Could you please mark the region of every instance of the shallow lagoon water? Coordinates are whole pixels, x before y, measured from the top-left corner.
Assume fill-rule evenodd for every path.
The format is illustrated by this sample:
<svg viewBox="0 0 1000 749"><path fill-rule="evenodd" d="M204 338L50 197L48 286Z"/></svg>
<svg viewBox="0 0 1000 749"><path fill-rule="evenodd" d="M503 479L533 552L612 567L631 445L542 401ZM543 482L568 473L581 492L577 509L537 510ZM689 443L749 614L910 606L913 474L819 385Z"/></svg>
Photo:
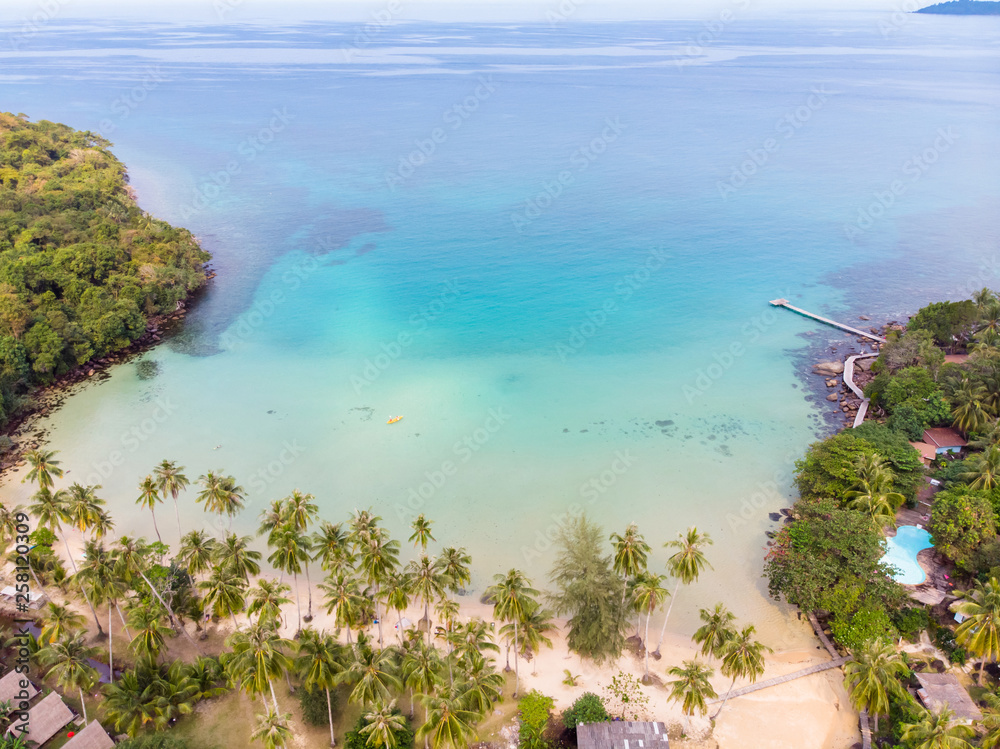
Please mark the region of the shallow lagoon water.
<svg viewBox="0 0 1000 749"><path fill-rule="evenodd" d="M177 337L144 357L159 365L149 380L131 362L83 389L44 425L74 479L102 485L122 532L153 532L132 502L139 479L164 457L180 461L192 477L213 468L231 472L247 490L248 508L234 526L249 533L261 508L295 488L313 492L329 520L372 505L398 537L417 511L433 518L440 543L467 545L475 561L474 593L512 564L541 581L552 557L552 537L569 516L585 510L611 532L637 521L664 562L660 544L693 523L713 535L712 569L675 607L676 627L693 630L698 608L723 600L780 646L801 637L792 612L769 601L760 575L771 511L790 503L792 465L812 439L839 423L806 372L811 361L857 342L766 304L776 296L847 322L861 314L895 320L931 300L962 296L996 279L1000 217L998 98L994 20L916 18L886 39L873 13L812 20L742 20L693 55L687 43L703 29L699 23L496 27L397 25L350 53L354 28L326 25L281 29L138 25L114 36L54 21L20 54L0 53L5 108L105 133L128 165L142 206L164 219L190 227L214 254L218 277L194 307ZM183 498L183 519L207 525L191 494ZM8 482L3 499L24 500L25 486ZM164 508L164 535L176 533Z"/></svg>

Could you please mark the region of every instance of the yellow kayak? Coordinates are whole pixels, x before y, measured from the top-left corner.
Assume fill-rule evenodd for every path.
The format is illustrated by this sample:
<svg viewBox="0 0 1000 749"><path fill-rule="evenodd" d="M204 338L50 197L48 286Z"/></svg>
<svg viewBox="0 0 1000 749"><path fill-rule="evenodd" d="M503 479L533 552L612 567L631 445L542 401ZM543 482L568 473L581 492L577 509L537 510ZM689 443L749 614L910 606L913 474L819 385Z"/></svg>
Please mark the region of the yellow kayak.
<svg viewBox="0 0 1000 749"><path fill-rule="evenodd" d="M399 421L404 417L402 416L391 417L387 422L387 424L393 424Z"/></svg>

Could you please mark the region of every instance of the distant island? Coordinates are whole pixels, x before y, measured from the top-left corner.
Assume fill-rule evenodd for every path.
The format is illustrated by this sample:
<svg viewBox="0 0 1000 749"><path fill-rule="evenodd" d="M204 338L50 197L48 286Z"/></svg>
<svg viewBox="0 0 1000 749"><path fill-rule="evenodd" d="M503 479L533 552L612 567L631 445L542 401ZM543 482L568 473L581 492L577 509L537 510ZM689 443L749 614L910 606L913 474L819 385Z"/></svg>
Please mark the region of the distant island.
<svg viewBox="0 0 1000 749"><path fill-rule="evenodd" d="M990 0L949 0L951 1L936 4L914 11L918 13L957 15L1000 15L1000 1Z"/></svg>

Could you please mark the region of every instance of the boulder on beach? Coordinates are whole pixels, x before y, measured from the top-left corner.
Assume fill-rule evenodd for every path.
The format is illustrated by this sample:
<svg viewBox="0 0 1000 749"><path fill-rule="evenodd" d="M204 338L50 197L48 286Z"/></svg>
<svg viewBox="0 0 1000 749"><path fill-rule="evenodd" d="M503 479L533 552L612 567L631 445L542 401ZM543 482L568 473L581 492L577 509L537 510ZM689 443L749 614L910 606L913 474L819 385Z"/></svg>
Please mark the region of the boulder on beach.
<svg viewBox="0 0 1000 749"><path fill-rule="evenodd" d="M824 361L813 365L813 371L814 373L826 376L838 375L842 374L844 370L844 366L843 362L837 361Z"/></svg>
<svg viewBox="0 0 1000 749"><path fill-rule="evenodd" d="M827 400L832 402L837 401L839 397L837 393L832 393L827 396Z"/></svg>

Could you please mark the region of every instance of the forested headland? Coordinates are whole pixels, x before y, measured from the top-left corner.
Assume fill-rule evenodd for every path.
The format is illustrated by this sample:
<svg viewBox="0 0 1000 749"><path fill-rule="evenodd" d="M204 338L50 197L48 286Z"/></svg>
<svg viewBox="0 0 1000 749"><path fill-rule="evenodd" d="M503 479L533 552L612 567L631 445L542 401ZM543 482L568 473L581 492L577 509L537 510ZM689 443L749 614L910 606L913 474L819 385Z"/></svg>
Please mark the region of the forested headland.
<svg viewBox="0 0 1000 749"><path fill-rule="evenodd" d="M96 134L45 121L31 122L23 115L0 113L0 429L27 404L31 389L49 383L91 361L126 348L145 334L150 318L170 312L206 281L204 265L209 258L190 232L154 218L137 206L124 165L109 151L111 143Z"/></svg>

